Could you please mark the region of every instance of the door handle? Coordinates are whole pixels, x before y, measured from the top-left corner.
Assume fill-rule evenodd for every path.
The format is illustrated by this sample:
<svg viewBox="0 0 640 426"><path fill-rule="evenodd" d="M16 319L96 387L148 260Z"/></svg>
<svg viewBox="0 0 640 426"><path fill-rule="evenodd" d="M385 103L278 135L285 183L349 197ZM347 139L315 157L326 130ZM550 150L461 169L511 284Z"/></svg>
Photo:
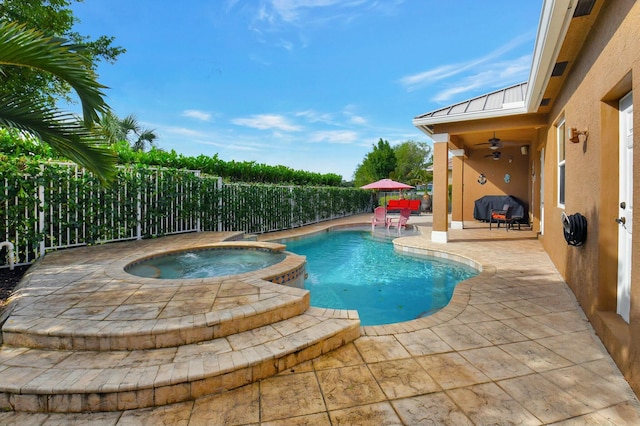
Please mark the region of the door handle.
<svg viewBox="0 0 640 426"><path fill-rule="evenodd" d="M621 209L626 209L626 202L622 201L624 202L621 202L619 206L620 206Z"/></svg>
<svg viewBox="0 0 640 426"><path fill-rule="evenodd" d="M624 226L626 224L626 220L625 217L619 217L621 218L616 218L615 221L619 224Z"/></svg>

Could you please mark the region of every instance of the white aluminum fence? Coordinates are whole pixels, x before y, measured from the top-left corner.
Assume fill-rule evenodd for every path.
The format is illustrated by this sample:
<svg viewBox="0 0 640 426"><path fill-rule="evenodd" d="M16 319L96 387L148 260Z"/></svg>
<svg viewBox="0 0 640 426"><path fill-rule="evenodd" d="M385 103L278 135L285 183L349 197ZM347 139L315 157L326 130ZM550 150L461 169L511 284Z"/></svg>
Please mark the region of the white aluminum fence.
<svg viewBox="0 0 640 426"><path fill-rule="evenodd" d="M222 184L221 178L201 176L199 171L172 170L144 167L129 167L119 169L117 184L108 189L101 188L96 178L74 164L55 164L44 165L38 175L8 176L0 178L0 241L10 241L14 246L17 264L29 264L49 250L135 239L178 233L204 231L243 231L247 233L260 233L293 228L317 222L364 212L370 209L370 196L363 191L346 188L325 188L264 185ZM8 265L6 247L0 250L0 268Z"/></svg>
<svg viewBox="0 0 640 426"><path fill-rule="evenodd" d="M49 250L94 244L137 239L146 237L201 230L198 212L198 171L171 172L171 179L166 178L168 170L149 168L120 168L117 184L107 190L99 186L99 182L90 173L74 164L55 163L41 168L41 174L1 179L0 239L13 242L16 255L16 264L29 264ZM2 266L5 256L1 256L0 262Z"/></svg>

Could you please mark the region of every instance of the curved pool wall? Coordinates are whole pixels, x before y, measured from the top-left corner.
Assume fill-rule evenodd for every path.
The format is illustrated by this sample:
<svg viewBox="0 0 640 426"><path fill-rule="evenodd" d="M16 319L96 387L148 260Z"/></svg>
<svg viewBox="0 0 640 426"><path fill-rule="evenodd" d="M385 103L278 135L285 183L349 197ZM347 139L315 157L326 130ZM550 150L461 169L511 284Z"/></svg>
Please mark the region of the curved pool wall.
<svg viewBox="0 0 640 426"><path fill-rule="evenodd" d="M246 241L230 241L228 242L214 243L203 246L190 247L185 249L160 251L148 256L134 259L128 259L123 268L124 272L144 279L163 280L201 279L206 278L213 278L221 280L233 278L238 279L250 277L259 278L277 284L300 288L304 288L306 257L285 251L286 245L268 242ZM277 255L277 261L268 266L257 269L222 275L218 274L194 277L159 277L160 270L147 274L139 274L131 272L131 270L150 261L192 252L199 252L230 251L257 251L271 253ZM153 270L154 266L149 269Z"/></svg>
<svg viewBox="0 0 640 426"><path fill-rule="evenodd" d="M432 316L450 304L455 288L460 284L473 278L482 271L482 266L472 260L440 251L406 247L403 243L412 242L418 247L425 246L419 232L406 233L400 239L395 232L375 232L371 236L371 228L359 226L330 227L314 232L276 240L287 243L288 250L307 256L313 262L306 267L310 281L305 281L305 288L311 291L311 302L314 307L357 310L363 326L380 326L403 323ZM343 256L354 257L361 260L345 269L345 265L337 259ZM383 270L371 275L371 263L382 266ZM416 277L422 276L434 286L421 287L423 282ZM389 273L389 268L400 273ZM372 245L377 239L381 242ZM409 259L414 257L418 263ZM383 259L389 259L387 265Z"/></svg>
<svg viewBox="0 0 640 426"><path fill-rule="evenodd" d="M442 250L422 247L418 244L411 244L417 235L421 235L419 228L415 228L412 236L385 235L385 238L392 238L395 249L407 255L416 255L421 257L430 256L447 259L465 264L479 271L478 275L467 280L461 281L456 287L449 303L439 311L431 315L400 323L377 326L362 326L365 336L370 329L376 335L392 334L397 327L413 327L432 326L449 320L461 312L468 302L468 294L473 283L484 279L495 272L492 266L480 264L472 259ZM313 235L341 229L371 229L369 224L351 223L325 226L310 232L290 237L278 237L268 241L228 241L198 246L188 247L188 249L195 249L215 247L233 247L266 248L287 253L286 259L282 262L267 268L242 274L223 277L208 278L215 280L238 278L257 278L277 284L304 289L306 274L306 257L286 251L286 241L309 237ZM110 270L108 274L115 277L124 275L133 276L124 271L126 266L145 257L130 257L119 262L120 267ZM184 247L180 250L155 251L154 255L169 253L173 251L185 251ZM139 278L146 281L162 281L152 278Z"/></svg>

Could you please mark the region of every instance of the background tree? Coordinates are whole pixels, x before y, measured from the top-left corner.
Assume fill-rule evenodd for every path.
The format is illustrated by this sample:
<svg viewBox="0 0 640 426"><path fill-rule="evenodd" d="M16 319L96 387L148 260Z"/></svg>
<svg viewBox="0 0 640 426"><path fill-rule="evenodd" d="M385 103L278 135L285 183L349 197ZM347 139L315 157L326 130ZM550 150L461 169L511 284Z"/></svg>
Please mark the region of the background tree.
<svg viewBox="0 0 640 426"><path fill-rule="evenodd" d="M83 66L95 76L98 63L102 61L113 63L120 54L124 53L125 49L113 45L114 37L102 36L93 40L72 30L73 25L78 22L69 6L73 3L83 0L1 0L0 5L0 22L11 22L23 24L28 28L37 30L50 37L57 37L67 39L75 52L84 56L85 60ZM3 79L0 88L0 94L9 95L16 95L29 98L41 105L51 108L55 107L58 100L62 99L68 102L73 101L71 97L72 89L68 82L56 75L36 68L15 67L11 69L3 68Z"/></svg>
<svg viewBox="0 0 640 426"><path fill-rule="evenodd" d="M429 180L424 180L429 178L429 174L425 171L429 164L432 153L431 147L425 142L409 141L401 143L393 148L397 160L397 164L393 175L396 180L414 185L426 184Z"/></svg>
<svg viewBox="0 0 640 426"><path fill-rule="evenodd" d="M377 146L373 144L373 150L366 155L362 163L358 165L354 174L354 181L356 188L384 178L388 178L395 169L397 165L397 160L393 149L387 141L381 138L378 142Z"/></svg>
<svg viewBox="0 0 640 426"><path fill-rule="evenodd" d="M421 169L416 169L410 173L408 183L414 186L425 185L433 181L433 173L425 169L427 168L419 168Z"/></svg>

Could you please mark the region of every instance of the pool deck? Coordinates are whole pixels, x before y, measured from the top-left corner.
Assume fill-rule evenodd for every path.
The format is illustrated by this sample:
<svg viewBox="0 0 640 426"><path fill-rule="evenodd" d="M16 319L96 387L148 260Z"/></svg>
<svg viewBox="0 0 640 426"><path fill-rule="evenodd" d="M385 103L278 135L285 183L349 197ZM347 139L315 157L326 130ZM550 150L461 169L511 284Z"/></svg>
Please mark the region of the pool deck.
<svg viewBox="0 0 640 426"><path fill-rule="evenodd" d="M359 338L337 349L288 368L278 374L230 391L164 406L130 410L75 414L12 412L0 413L0 424L54 425L61 424L135 425L142 424L225 425L309 425L532 424L594 425L607 424L640 424L640 404L597 337L569 289L530 230L489 230L487 224L465 223L465 230L450 230L448 244L431 243L431 215L411 216L409 224L420 228L423 235L401 238L395 242L409 251L438 250L453 258L467 259L483 267L480 275L459 285L450 304L437 314L409 322L385 326L361 327ZM369 219L369 215L322 223L299 229L259 236L259 240L289 238L337 225L360 223ZM119 311L112 291L101 300L97 292L94 306L109 305L123 317L140 314L124 309ZM75 279L81 271L68 269L62 264L55 276L56 282ZM509 256L495 255L507 252Z"/></svg>

